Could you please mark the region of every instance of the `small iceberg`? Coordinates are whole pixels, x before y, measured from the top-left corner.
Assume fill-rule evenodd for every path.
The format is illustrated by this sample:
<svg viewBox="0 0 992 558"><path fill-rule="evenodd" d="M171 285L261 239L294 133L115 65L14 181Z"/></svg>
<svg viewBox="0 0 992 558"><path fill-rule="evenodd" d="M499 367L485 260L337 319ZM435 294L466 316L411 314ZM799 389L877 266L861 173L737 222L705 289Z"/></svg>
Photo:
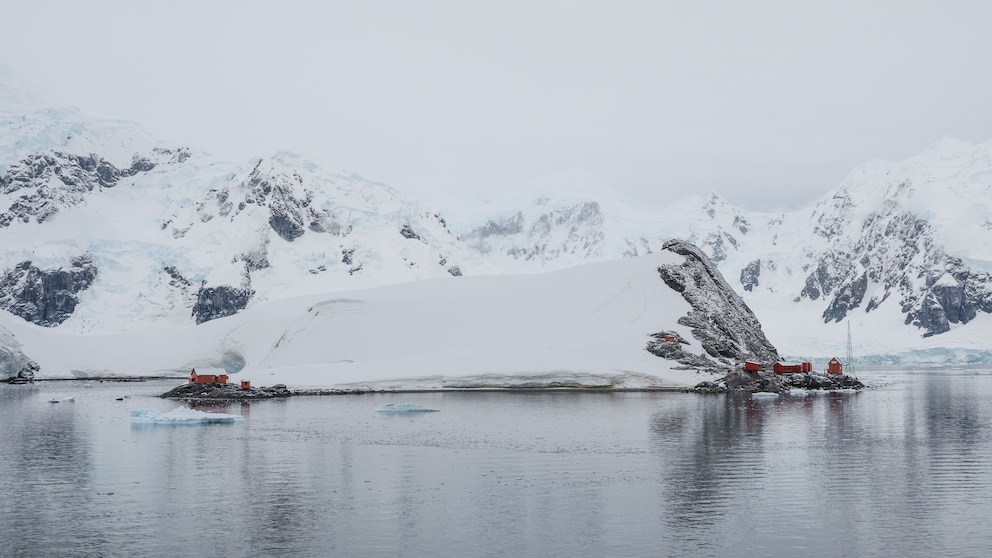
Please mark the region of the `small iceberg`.
<svg viewBox="0 0 992 558"><path fill-rule="evenodd" d="M160 413L153 409L140 409L131 411L132 423L149 424L199 424L230 423L245 420L242 415L219 413L209 413L178 406L175 410L164 413Z"/></svg>
<svg viewBox="0 0 992 558"><path fill-rule="evenodd" d="M429 408L410 403L402 403L400 404L388 404L377 409L376 412L389 413L414 413L437 412L440 410L438 409Z"/></svg>
<svg viewBox="0 0 992 558"><path fill-rule="evenodd" d="M754 392L751 394L752 398L772 398L779 397L780 394L772 392Z"/></svg>

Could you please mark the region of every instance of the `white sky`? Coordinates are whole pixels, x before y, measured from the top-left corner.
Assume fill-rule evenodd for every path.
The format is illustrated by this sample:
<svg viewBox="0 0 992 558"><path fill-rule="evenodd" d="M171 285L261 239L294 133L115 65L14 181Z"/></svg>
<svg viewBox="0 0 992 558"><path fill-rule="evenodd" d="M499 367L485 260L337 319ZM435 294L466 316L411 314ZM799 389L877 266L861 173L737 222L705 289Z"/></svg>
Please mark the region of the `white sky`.
<svg viewBox="0 0 992 558"><path fill-rule="evenodd" d="M563 169L582 167L623 194L658 204L678 193L716 191L744 208L795 208L835 187L852 167L874 158L899 159L917 153L945 135L975 142L992 140L992 2L931 1L781 2L481 1L185 1L1 0L0 63L45 91L52 102L76 106L86 113L134 120L163 140L197 146L238 163L280 149L296 151L332 167L342 167L427 199L470 200L497 196L500 191Z"/></svg>

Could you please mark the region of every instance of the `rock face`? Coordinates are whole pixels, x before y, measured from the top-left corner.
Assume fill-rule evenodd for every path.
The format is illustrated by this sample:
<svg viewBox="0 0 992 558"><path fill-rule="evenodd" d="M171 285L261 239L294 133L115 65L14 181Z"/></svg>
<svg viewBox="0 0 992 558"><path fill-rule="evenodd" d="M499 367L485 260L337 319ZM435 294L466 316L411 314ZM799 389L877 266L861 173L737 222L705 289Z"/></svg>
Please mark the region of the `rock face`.
<svg viewBox="0 0 992 558"><path fill-rule="evenodd" d="M39 365L24 354L19 343L7 329L0 327L0 381L19 383L32 380L39 369Z"/></svg>
<svg viewBox="0 0 992 558"><path fill-rule="evenodd" d="M164 398L186 400L235 400L280 398L289 396L293 394L285 385L279 384L269 387L253 387L249 389L243 389L233 384L182 384L160 396Z"/></svg>
<svg viewBox="0 0 992 558"><path fill-rule="evenodd" d="M215 319L232 315L246 307L253 293L249 288L239 288L228 286L220 286L216 287L203 287L198 291L197 298L192 310L192 315L198 324Z"/></svg>
<svg viewBox="0 0 992 558"><path fill-rule="evenodd" d="M708 381L697 384L693 390L699 393L755 392L785 393L793 389L819 390L861 389L865 387L858 379L845 375L826 375L814 373L780 374L761 372L747 372L736 370L715 381Z"/></svg>
<svg viewBox="0 0 992 558"><path fill-rule="evenodd" d="M814 261L801 293L802 298L828 301L822 316L825 322L841 322L856 308L869 314L887 300L898 303L905 318L904 323L919 327L924 338L949 331L952 324L965 324L975 318L979 312L992 313L992 276L988 272L973 270L959 258L949 255L938 240L934 228L925 217L905 207L915 192L911 182L906 180L887 191L881 207L867 215L853 245L842 238L846 228L849 235L852 201L849 193L843 189L820 208L815 231L829 246Z"/></svg>
<svg viewBox="0 0 992 558"><path fill-rule="evenodd" d="M114 187L122 180L154 169L160 159L186 159L188 152L157 149L148 156L135 155L129 168L119 168L94 153L85 156L57 151L34 154L11 165L4 177L0 179L0 194L7 196L11 201L7 208L0 207L0 227L7 227L14 221L42 223L62 209L81 204L92 192Z"/></svg>
<svg viewBox="0 0 992 558"><path fill-rule="evenodd" d="M693 335L701 342L707 354L725 365L732 365L736 360L753 359L765 362L773 362L779 359L778 352L765 337L760 324L751 310L728 284L716 267L698 247L684 241L674 240L666 243L663 248L686 257L681 265L660 266L658 272L667 285L681 294L693 309L678 320L679 324L692 328Z"/></svg>
<svg viewBox="0 0 992 558"><path fill-rule="evenodd" d="M0 275L0 307L35 324L48 327L57 326L71 316L78 302L78 294L90 286L98 275L90 254L84 254L73 259L68 267L47 271L39 269L29 261L25 261Z"/></svg>

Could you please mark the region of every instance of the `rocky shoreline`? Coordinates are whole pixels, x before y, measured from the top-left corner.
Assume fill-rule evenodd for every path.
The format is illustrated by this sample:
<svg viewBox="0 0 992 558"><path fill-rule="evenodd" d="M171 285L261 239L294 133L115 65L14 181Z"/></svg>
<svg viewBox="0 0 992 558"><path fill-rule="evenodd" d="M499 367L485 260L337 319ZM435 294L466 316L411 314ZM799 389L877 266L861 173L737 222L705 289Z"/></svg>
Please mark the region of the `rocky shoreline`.
<svg viewBox="0 0 992 558"><path fill-rule="evenodd" d="M833 391L842 390L859 390L865 388L864 384L855 377L844 375L830 375L814 373L777 374L769 372L751 372L736 370L717 380L700 382L691 390L697 393L755 392L778 393L784 393L794 389Z"/></svg>
<svg viewBox="0 0 992 558"><path fill-rule="evenodd" d="M251 400L279 398L284 398L295 394L283 384L279 384L269 387L253 387L245 389L233 384L191 384L187 383L179 386L161 395L161 398L175 399L189 401Z"/></svg>

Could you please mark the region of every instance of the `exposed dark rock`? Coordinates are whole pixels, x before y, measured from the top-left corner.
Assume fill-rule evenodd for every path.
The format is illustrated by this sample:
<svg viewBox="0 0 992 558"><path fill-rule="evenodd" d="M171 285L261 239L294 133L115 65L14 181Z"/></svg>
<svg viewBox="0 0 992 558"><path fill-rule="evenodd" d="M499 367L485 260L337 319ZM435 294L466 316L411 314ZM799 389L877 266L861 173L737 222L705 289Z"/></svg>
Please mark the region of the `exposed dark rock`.
<svg viewBox="0 0 992 558"><path fill-rule="evenodd" d="M837 244L820 255L812 264L813 270L807 278L801 297L816 300L822 297L828 303L823 315L824 322L840 322L854 310L863 307L865 312L873 311L890 298L898 300L906 322L920 328L924 338L949 331L952 324L964 324L974 319L979 312L992 312L992 274L969 269L960 259L948 255L936 241L933 229L924 217L903 209L900 196L905 196L909 186L907 182L898 185L889 192L880 209L868 215L861 225L861 230L853 247L842 245L839 236L842 228L848 225L852 206L844 190L833 199L834 207L826 206L819 218L816 232L828 240L837 239ZM865 301L868 285L876 285L873 296ZM925 278L922 286L917 278Z"/></svg>
<svg viewBox="0 0 992 558"><path fill-rule="evenodd" d="M97 276L97 269L88 253L72 259L70 266L48 271L42 270L27 261L21 263L0 275L0 307L35 324L48 327L57 326L70 317L78 304L77 294L90 286Z"/></svg>
<svg viewBox="0 0 992 558"><path fill-rule="evenodd" d="M353 262L354 247L350 249L342 249L342 263L350 266Z"/></svg>
<svg viewBox="0 0 992 558"><path fill-rule="evenodd" d="M715 266L701 250L688 242L673 240L664 244L664 249L685 256L685 261L680 265L667 265L659 267L658 272L667 285L682 295L691 307L690 313L678 320L679 324L692 328L693 336L700 341L707 354L728 366L739 360L752 359L770 362L778 361L778 352L767 340L755 315L724 279Z"/></svg>
<svg viewBox="0 0 992 558"><path fill-rule="evenodd" d="M653 340L648 343L647 350L657 356L678 362L688 369L715 371L726 369L726 364L718 363L704 356L685 352L684 346L689 343L675 333L665 331L651 334ZM674 339L666 340L673 337Z"/></svg>
<svg viewBox="0 0 992 558"><path fill-rule="evenodd" d="M192 316L196 318L196 323L200 324L215 319L233 315L246 307L253 293L250 289L227 286L219 286L217 287L201 287L197 294L197 299L192 309Z"/></svg>
<svg viewBox="0 0 992 558"><path fill-rule="evenodd" d="M82 203L92 191L116 186L121 179L149 171L155 167L155 163L148 158L136 156L130 167L121 169L96 155L83 156L57 151L33 154L11 165L6 174L0 180L0 194L22 193L5 208L0 206L0 227L6 227L15 221L28 222L33 219L40 224L61 209ZM155 155L162 156L164 152Z"/></svg>
<svg viewBox="0 0 992 558"><path fill-rule="evenodd" d="M457 277L462 276L462 271L461 271L459 266L452 266L447 269L447 270L450 275Z"/></svg>
<svg viewBox="0 0 992 558"><path fill-rule="evenodd" d="M744 289L749 292L759 285L759 279L761 271L761 260L757 259L749 263L741 270L740 277L740 281Z"/></svg>
<svg viewBox="0 0 992 558"><path fill-rule="evenodd" d="M277 207L270 206L271 214L268 222L272 229L283 239L290 242L303 235L305 231L301 222L283 206L282 207L276 206Z"/></svg>
<svg viewBox="0 0 992 558"><path fill-rule="evenodd" d="M179 386L159 396L165 398L192 401L217 400L241 400L279 398L291 396L292 392L283 384L279 384L269 387L253 387L249 389L244 389L234 383L224 384L190 384L186 383Z"/></svg>
<svg viewBox="0 0 992 558"><path fill-rule="evenodd" d="M717 380L701 382L695 386L694 391L701 393L754 392L786 393L792 389L822 390L861 389L866 386L856 378L845 375L827 375L815 373L778 374L768 372L749 372L736 370Z"/></svg>
<svg viewBox="0 0 992 558"><path fill-rule="evenodd" d="M409 239L422 240L422 239L412 228L409 224L404 224L399 233L405 238Z"/></svg>
<svg viewBox="0 0 992 558"><path fill-rule="evenodd" d="M237 212L243 211L250 204L268 207L269 211L268 225L284 240L291 242L305 233L307 229L319 233L340 234L341 227L330 212L312 207L316 195L313 191L301 188L304 179L298 174L289 175L279 174L269 176L264 173L261 159L243 185L245 192L243 200L239 202ZM232 211L227 205L233 206L229 192L222 192L215 196L218 207L222 214Z"/></svg>

